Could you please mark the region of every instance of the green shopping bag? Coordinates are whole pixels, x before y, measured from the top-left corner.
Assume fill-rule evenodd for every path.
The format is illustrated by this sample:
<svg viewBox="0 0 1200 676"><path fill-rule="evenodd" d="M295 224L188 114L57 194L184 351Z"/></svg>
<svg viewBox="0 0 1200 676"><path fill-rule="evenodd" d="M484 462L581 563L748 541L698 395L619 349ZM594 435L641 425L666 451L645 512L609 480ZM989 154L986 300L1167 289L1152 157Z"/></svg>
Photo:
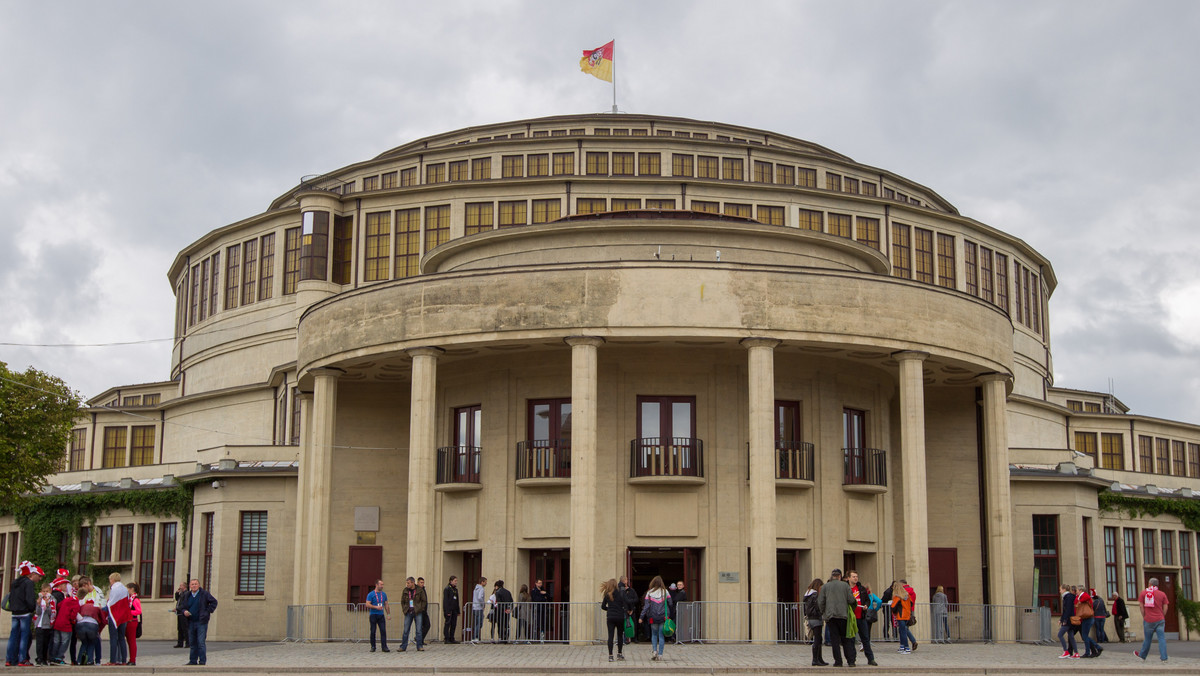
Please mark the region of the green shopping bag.
<svg viewBox="0 0 1200 676"><path fill-rule="evenodd" d="M855 607L852 605L848 605L848 610L847 629L845 638L853 638L857 636L858 632L857 622L855 616Z"/></svg>
<svg viewBox="0 0 1200 676"><path fill-rule="evenodd" d="M676 623L674 619L669 618L665 620L663 629L663 633L664 637L670 637L674 635L676 630Z"/></svg>
<svg viewBox="0 0 1200 676"><path fill-rule="evenodd" d="M626 638L633 638L635 634L635 626L634 622L631 617L627 617L624 628L624 634Z"/></svg>

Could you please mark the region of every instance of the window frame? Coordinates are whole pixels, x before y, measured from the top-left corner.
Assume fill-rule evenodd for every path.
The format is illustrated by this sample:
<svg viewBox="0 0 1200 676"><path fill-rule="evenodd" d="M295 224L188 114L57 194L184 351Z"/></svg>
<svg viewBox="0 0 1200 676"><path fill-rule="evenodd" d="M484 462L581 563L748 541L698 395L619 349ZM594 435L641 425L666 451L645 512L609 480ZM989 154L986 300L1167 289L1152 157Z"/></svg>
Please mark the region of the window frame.
<svg viewBox="0 0 1200 676"><path fill-rule="evenodd" d="M268 532L268 512L264 510L247 510L239 512L238 567L237 596L264 596L266 587ZM261 544L261 549L253 549L249 546ZM247 518L251 520L250 526L251 530L247 529ZM257 521L261 517L261 526Z"/></svg>

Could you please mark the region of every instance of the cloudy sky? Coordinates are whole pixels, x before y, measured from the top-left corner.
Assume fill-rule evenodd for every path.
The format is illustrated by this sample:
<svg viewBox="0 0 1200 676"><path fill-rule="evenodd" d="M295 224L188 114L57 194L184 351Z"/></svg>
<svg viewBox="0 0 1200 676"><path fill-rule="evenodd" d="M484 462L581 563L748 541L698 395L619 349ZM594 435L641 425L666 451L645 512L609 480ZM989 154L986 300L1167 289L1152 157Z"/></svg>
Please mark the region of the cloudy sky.
<svg viewBox="0 0 1200 676"><path fill-rule="evenodd" d="M609 85L578 72L581 51L617 38L618 103L623 111L717 120L797 136L926 184L970 216L1021 237L1051 259L1061 283L1049 303L1057 385L1114 392L1137 413L1200 422L1200 82L1200 3L1184 1L951 1L524 2L515 0L415 2L152 2L0 1L0 344L0 362L49 370L89 397L111 386L168 379L174 300L165 272L177 251L209 230L260 212L307 174L324 173L424 135L484 123L556 114L606 111L612 104ZM27 344L101 344L157 340L107 347L34 347Z"/></svg>

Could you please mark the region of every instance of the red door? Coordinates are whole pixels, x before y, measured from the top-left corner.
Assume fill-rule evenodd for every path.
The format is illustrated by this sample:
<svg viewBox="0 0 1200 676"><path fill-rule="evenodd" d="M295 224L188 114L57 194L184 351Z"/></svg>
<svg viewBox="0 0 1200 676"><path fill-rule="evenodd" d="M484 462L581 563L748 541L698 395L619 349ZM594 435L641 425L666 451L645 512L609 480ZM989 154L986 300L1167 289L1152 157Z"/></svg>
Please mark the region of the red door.
<svg viewBox="0 0 1200 676"><path fill-rule="evenodd" d="M1174 601L1176 597L1175 583L1176 573L1164 571L1147 571L1144 573L1145 579L1145 586L1149 586L1149 578L1154 577L1159 579L1159 588L1166 596L1168 600L1168 609L1164 616L1164 631L1168 633L1179 633L1178 613Z"/></svg>
<svg viewBox="0 0 1200 676"><path fill-rule="evenodd" d="M949 604L958 604L958 579L957 548L929 548L929 562L930 584L929 595L924 599L918 599L919 602L927 602L931 600L937 586L943 586Z"/></svg>
<svg viewBox="0 0 1200 676"><path fill-rule="evenodd" d="M687 597L690 602L701 601L701 549L689 549L685 548L683 551L684 555L684 577L687 593Z"/></svg>
<svg viewBox="0 0 1200 676"><path fill-rule="evenodd" d="M381 578L382 570L382 546L350 546L348 560L348 586L347 603L358 604L365 602L366 596L374 587L376 581Z"/></svg>

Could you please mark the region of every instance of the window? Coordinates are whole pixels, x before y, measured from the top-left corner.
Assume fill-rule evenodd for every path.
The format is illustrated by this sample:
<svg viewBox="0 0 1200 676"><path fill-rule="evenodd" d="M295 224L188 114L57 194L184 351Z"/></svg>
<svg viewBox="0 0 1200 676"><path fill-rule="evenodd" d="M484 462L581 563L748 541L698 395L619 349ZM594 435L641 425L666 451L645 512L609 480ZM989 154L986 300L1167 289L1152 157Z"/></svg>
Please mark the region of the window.
<svg viewBox="0 0 1200 676"><path fill-rule="evenodd" d="M1084 453L1095 459L1097 452L1097 434L1093 432L1081 432L1077 431L1075 434L1075 449L1077 452Z"/></svg>
<svg viewBox="0 0 1200 676"><path fill-rule="evenodd" d="M491 178L491 157L484 157L471 160L471 176L472 180L485 180Z"/></svg>
<svg viewBox="0 0 1200 676"><path fill-rule="evenodd" d="M896 199L896 194L894 190L890 188L884 187L883 190L884 197L887 199Z"/></svg>
<svg viewBox="0 0 1200 676"><path fill-rule="evenodd" d="M1081 534L1082 532L1084 585L1089 591L1092 587L1092 582L1090 577L1091 571L1090 559L1091 553L1090 545L1091 539L1091 518L1087 517L1082 517L1082 523Z"/></svg>
<svg viewBox="0 0 1200 676"><path fill-rule="evenodd" d="M818 232L823 232L824 212L804 209L800 208L798 218L798 228Z"/></svg>
<svg viewBox="0 0 1200 676"><path fill-rule="evenodd" d="M547 223L558 219L561 215L561 200L556 198L550 199L533 200L532 207L533 207L532 222L533 224Z"/></svg>
<svg viewBox="0 0 1200 676"><path fill-rule="evenodd" d="M761 183L772 183L774 179L773 172L773 164L769 162L758 161L754 161L753 166L753 181Z"/></svg>
<svg viewBox="0 0 1200 676"><path fill-rule="evenodd" d="M768 225L775 225L780 226L784 225L785 212L783 207L779 206L767 206L759 205L757 208L757 220Z"/></svg>
<svg viewBox="0 0 1200 676"><path fill-rule="evenodd" d="M350 181L343 184L342 189L342 194L347 195L352 194L355 190L355 181Z"/></svg>
<svg viewBox="0 0 1200 676"><path fill-rule="evenodd" d="M862 217L856 217L857 222L856 225L855 239L860 242L877 250L880 250L880 222L878 218Z"/></svg>
<svg viewBox="0 0 1200 676"><path fill-rule="evenodd" d="M529 177L540 177L549 176L550 170L550 158L549 154L530 154L527 160L528 164L527 169Z"/></svg>
<svg viewBox="0 0 1200 676"><path fill-rule="evenodd" d="M842 190L841 176L837 174L826 172L826 189L832 191L841 192Z"/></svg>
<svg viewBox="0 0 1200 676"><path fill-rule="evenodd" d="M723 158L723 176L725 180L732 180L741 181L745 180L744 169L744 160L737 158Z"/></svg>
<svg viewBox="0 0 1200 676"><path fill-rule="evenodd" d="M775 183L783 185L795 185L795 171L794 167L783 165L775 165Z"/></svg>
<svg viewBox="0 0 1200 676"><path fill-rule="evenodd" d="M276 427L273 440L276 445L286 445L287 439L287 389L285 380L285 384L277 389L277 393L275 399L275 407L274 416Z"/></svg>
<svg viewBox="0 0 1200 676"><path fill-rule="evenodd" d="M72 430L71 443L69 453L67 470L72 471L76 471L84 469L84 457L85 453L87 432L86 428L81 428Z"/></svg>
<svg viewBox="0 0 1200 676"><path fill-rule="evenodd" d="M154 545L156 524L152 523L140 524L140 542L138 556L138 572L137 579L139 586L147 596L153 597L154 587Z"/></svg>
<svg viewBox="0 0 1200 676"><path fill-rule="evenodd" d="M273 294L274 247L275 234L271 233L263 236L260 241L259 251L260 257L258 292L258 300L266 300L272 298Z"/></svg>
<svg viewBox="0 0 1200 676"><path fill-rule="evenodd" d="M468 168L468 163L465 159L458 161L453 161L449 163L449 180L453 182L460 181L464 181L468 180L470 176Z"/></svg>
<svg viewBox="0 0 1200 676"><path fill-rule="evenodd" d="M1101 438L1101 467L1107 469L1124 470L1123 439L1123 435L1119 433L1102 433Z"/></svg>
<svg viewBox="0 0 1200 676"><path fill-rule="evenodd" d="M750 219L752 215L750 204L745 204L726 202L724 206L724 212L726 215Z"/></svg>
<svg viewBox="0 0 1200 676"><path fill-rule="evenodd" d="M965 284L967 293L974 296L979 296L978 278L977 249L976 244L968 241L964 241Z"/></svg>
<svg viewBox="0 0 1200 676"><path fill-rule="evenodd" d="M634 153L630 152L614 152L612 155L612 176L633 176L635 172L635 162Z"/></svg>
<svg viewBox="0 0 1200 676"><path fill-rule="evenodd" d="M666 209L671 210L675 209L675 199L647 199L645 207L647 209Z"/></svg>
<svg viewBox="0 0 1200 676"><path fill-rule="evenodd" d="M1117 527L1104 527L1103 535L1104 541L1105 576L1106 586L1105 598L1120 593L1118 577L1117 548Z"/></svg>
<svg viewBox="0 0 1200 676"><path fill-rule="evenodd" d="M866 411L848 408L843 408L843 449L865 449L867 445L866 434Z"/></svg>
<svg viewBox="0 0 1200 676"><path fill-rule="evenodd" d="M1138 582L1136 570L1136 560L1135 529L1125 528L1123 532L1124 567L1125 583L1125 596L1131 599L1136 598L1138 594Z"/></svg>
<svg viewBox="0 0 1200 676"><path fill-rule="evenodd" d="M917 281L929 284L934 284L933 255L933 232L922 228L914 228L914 277Z"/></svg>
<svg viewBox="0 0 1200 676"><path fill-rule="evenodd" d="M426 166L426 184L436 184L446 181L446 165L443 163L435 163Z"/></svg>
<svg viewBox="0 0 1200 676"><path fill-rule="evenodd" d="M1162 438L1155 438L1156 464L1156 474L1166 475L1170 475L1170 440Z"/></svg>
<svg viewBox="0 0 1200 676"><path fill-rule="evenodd" d="M553 162L552 170L554 175L571 175L575 173L574 161L574 152L565 152L561 153L554 153L552 158Z"/></svg>
<svg viewBox="0 0 1200 676"><path fill-rule="evenodd" d="M482 417L480 404L453 409L454 426L452 430L453 446L444 453L440 450L436 479L438 483L478 483L480 468L480 448L482 433Z"/></svg>
<svg viewBox="0 0 1200 676"><path fill-rule="evenodd" d="M112 560L113 537L113 526L102 526L98 528L98 541L96 561L103 562L107 562Z"/></svg>
<svg viewBox="0 0 1200 676"><path fill-rule="evenodd" d="M875 183L865 181L861 181L861 193L866 196L870 196L873 197L877 195L877 187Z"/></svg>
<svg viewBox="0 0 1200 676"><path fill-rule="evenodd" d="M237 308L239 298L240 262L241 245L233 245L226 248L226 280L224 306L226 310Z"/></svg>
<svg viewBox="0 0 1200 676"><path fill-rule="evenodd" d="M775 444L777 456L777 477L791 479L812 479L811 453L804 453L802 446L800 401L792 401L776 400L774 417L775 427Z"/></svg>
<svg viewBox="0 0 1200 676"><path fill-rule="evenodd" d="M90 555L92 547L92 528L85 526L80 528L78 572L85 575L84 571L87 569L90 559ZM17 552L14 542L13 550L14 554Z"/></svg>
<svg viewBox="0 0 1200 676"><path fill-rule="evenodd" d="M418 185L418 176L416 167L409 168L400 170L400 185L405 187Z"/></svg>
<svg viewBox="0 0 1200 676"><path fill-rule="evenodd" d="M352 281L353 263L353 216L335 216L334 224L331 281L337 284L348 284Z"/></svg>
<svg viewBox="0 0 1200 676"><path fill-rule="evenodd" d="M1174 557L1174 531L1163 530L1160 535L1161 551L1162 556L1160 563L1164 566L1173 566L1175 562Z"/></svg>
<svg viewBox="0 0 1200 676"><path fill-rule="evenodd" d="M610 210L614 211L637 210L641 208L641 199L634 199L612 198Z"/></svg>
<svg viewBox="0 0 1200 676"><path fill-rule="evenodd" d="M718 158L713 156L704 156L698 156L697 178L701 178L720 179Z"/></svg>
<svg viewBox="0 0 1200 676"><path fill-rule="evenodd" d="M844 179L843 188L845 192L855 194L859 193L859 181L853 178L845 177Z"/></svg>
<svg viewBox="0 0 1200 676"><path fill-rule="evenodd" d="M603 198L578 198L576 202L576 214L586 214L599 213L607 211L607 200Z"/></svg>
<svg viewBox="0 0 1200 676"><path fill-rule="evenodd" d="M1200 444L1188 443L1188 476L1192 478L1200 478Z"/></svg>
<svg viewBox="0 0 1200 676"><path fill-rule="evenodd" d="M635 476L660 475L691 476L703 476L699 445L694 437L695 421L695 397L647 396L637 396L637 420L638 438L635 442L631 470Z"/></svg>
<svg viewBox="0 0 1200 676"><path fill-rule="evenodd" d="M657 176L661 175L661 153L638 153L638 174L642 176Z"/></svg>
<svg viewBox="0 0 1200 676"><path fill-rule="evenodd" d="M242 296L242 306L252 303L257 299L256 286L258 273L257 258L257 240L251 240L243 243L243 273Z"/></svg>
<svg viewBox="0 0 1200 676"><path fill-rule="evenodd" d="M518 478L561 478L570 477L571 399L529 400L527 411L527 441L518 448Z"/></svg>
<svg viewBox="0 0 1200 676"><path fill-rule="evenodd" d="M1033 545L1035 576L1038 581L1037 585L1038 593L1037 601L1039 606L1050 607L1052 612L1059 612L1058 586L1060 581L1058 551L1058 515L1033 515Z"/></svg>
<svg viewBox="0 0 1200 676"><path fill-rule="evenodd" d="M1181 585L1181 592L1184 597L1189 600L1194 600L1193 593L1192 566L1193 551L1192 550L1192 533L1185 531L1179 531L1179 557L1181 569L1179 578Z"/></svg>
<svg viewBox="0 0 1200 676"><path fill-rule="evenodd" d="M122 398L122 407L141 407L141 395L136 395L134 396L127 396Z"/></svg>
<svg viewBox="0 0 1200 676"><path fill-rule="evenodd" d="M172 598L175 584L175 568L177 528L177 522L161 523L162 536L160 553L159 598Z"/></svg>
<svg viewBox="0 0 1200 676"><path fill-rule="evenodd" d="M995 303L994 290L993 265L992 250L981 246L979 250L980 280L980 286L981 298L990 303Z"/></svg>
<svg viewBox="0 0 1200 676"><path fill-rule="evenodd" d="M391 214L387 212L366 213L365 256L364 281L370 282L384 280L389 278L389 263L391 243Z"/></svg>
<svg viewBox="0 0 1200 676"><path fill-rule="evenodd" d="M951 235L939 234L937 235L938 257L938 284L943 287L952 289L956 288L956 267L955 238Z"/></svg>
<svg viewBox="0 0 1200 676"><path fill-rule="evenodd" d="M493 214L493 203L489 202L484 202L480 203L467 203L465 206L465 235L472 235L492 230L494 225Z"/></svg>
<svg viewBox="0 0 1200 676"><path fill-rule="evenodd" d="M365 191L378 189L379 183L379 176L371 176L369 177L363 177L363 190Z"/></svg>
<svg viewBox="0 0 1200 676"><path fill-rule="evenodd" d="M672 154L672 175L676 177L692 177L694 174L694 158L692 155L680 154Z"/></svg>
<svg viewBox="0 0 1200 676"><path fill-rule="evenodd" d="M1172 473L1176 476L1187 476L1186 469L1186 443L1182 441L1172 440Z"/></svg>
<svg viewBox="0 0 1200 676"><path fill-rule="evenodd" d="M283 295L295 294L300 276L301 227L285 229L285 250L283 282ZM321 270L318 279L324 279L324 258L322 254L320 266Z"/></svg>
<svg viewBox="0 0 1200 676"><path fill-rule="evenodd" d="M903 278L910 279L912 275L911 264L911 249L910 236L911 230L909 226L893 223L892 228L892 252L893 276Z"/></svg>
<svg viewBox="0 0 1200 676"><path fill-rule="evenodd" d="M240 595L262 595L265 590L267 532L267 511L247 511L241 512L239 542L238 585L237 592Z"/></svg>
<svg viewBox="0 0 1200 676"><path fill-rule="evenodd" d="M720 213L720 206L718 202L697 200L691 200L691 210L693 211L707 213Z"/></svg>
<svg viewBox="0 0 1200 676"><path fill-rule="evenodd" d="M395 211L396 226L395 278L405 278L417 275L419 271L420 245L420 210L416 208Z"/></svg>
<svg viewBox="0 0 1200 676"><path fill-rule="evenodd" d="M199 265L199 270L197 271L196 266L193 267L194 275L199 277L199 286L196 290L199 296L199 308L197 318L198 323L204 321L208 315L208 297L209 275L209 267L210 263L208 259L204 259Z"/></svg>
<svg viewBox="0 0 1200 676"><path fill-rule="evenodd" d="M797 169L797 185L800 187L815 188L817 183L817 173L815 169L811 169L801 167Z"/></svg>
<svg viewBox="0 0 1200 676"><path fill-rule="evenodd" d="M450 232L450 205L440 205L425 207L425 251L427 252L439 245L448 241Z"/></svg>
<svg viewBox="0 0 1200 676"><path fill-rule="evenodd" d="M1142 529L1142 546L1143 566L1151 566L1155 565L1155 531L1151 529Z"/></svg>
<svg viewBox="0 0 1200 676"><path fill-rule="evenodd" d="M104 442L102 460L102 468L125 467L126 453L127 427L105 427L104 432Z"/></svg>
<svg viewBox="0 0 1200 676"><path fill-rule="evenodd" d="M997 297L997 304L1004 312L1008 313L1010 309L1009 304L1007 266L1007 256L999 253L995 253L995 261L994 266L996 278L995 281Z"/></svg>
<svg viewBox="0 0 1200 676"><path fill-rule="evenodd" d="M846 214L828 213L828 230L829 234L845 238L850 238L852 233L851 216Z"/></svg>
<svg viewBox="0 0 1200 676"><path fill-rule="evenodd" d="M516 226L522 226L528 224L527 213L527 202L523 200L518 201L501 201L499 204L499 227L502 228Z"/></svg>
<svg viewBox="0 0 1200 676"><path fill-rule="evenodd" d="M502 156L502 178L524 177L524 156L518 155Z"/></svg>
<svg viewBox="0 0 1200 676"><path fill-rule="evenodd" d="M1138 439L1139 449L1139 465L1138 469L1142 472L1153 473L1153 441L1152 437L1139 435Z"/></svg>
<svg viewBox="0 0 1200 676"><path fill-rule="evenodd" d="M145 465L154 464L156 431L153 425L132 427L132 439L130 465Z"/></svg>
<svg viewBox="0 0 1200 676"><path fill-rule="evenodd" d="M586 175L608 175L608 153L604 152L587 152L586 157Z"/></svg>
<svg viewBox="0 0 1200 676"><path fill-rule="evenodd" d="M389 189L397 187L398 183L398 171L393 171L382 174L382 189Z"/></svg>
<svg viewBox="0 0 1200 676"><path fill-rule="evenodd" d="M200 581L204 589L212 589L212 574L214 535L214 512L203 513L204 543L203 556Z"/></svg>

